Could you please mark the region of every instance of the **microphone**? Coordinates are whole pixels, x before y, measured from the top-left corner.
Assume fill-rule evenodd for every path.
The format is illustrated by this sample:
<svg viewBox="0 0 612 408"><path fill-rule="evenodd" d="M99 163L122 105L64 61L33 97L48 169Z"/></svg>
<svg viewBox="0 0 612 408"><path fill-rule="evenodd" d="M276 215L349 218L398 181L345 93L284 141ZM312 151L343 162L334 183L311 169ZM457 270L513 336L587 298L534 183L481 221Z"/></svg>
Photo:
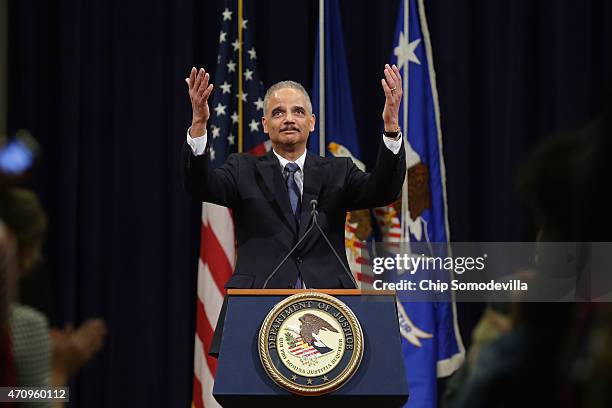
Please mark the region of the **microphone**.
<svg viewBox="0 0 612 408"><path fill-rule="evenodd" d="M320 226L318 222L318 212L316 208L318 204L318 200L314 199L310 201L311 211L311 216L313 223L317 228L327 244L333 253L345 272L349 277L353 283L356 289L358 287L357 283L353 275L347 267L342 261L340 257L323 230Z"/></svg>
<svg viewBox="0 0 612 408"><path fill-rule="evenodd" d="M310 201L311 212L311 216L315 216L315 214L318 215L318 212L316 208L318 204L318 201L315 199L314 199Z"/></svg>
<svg viewBox="0 0 612 408"><path fill-rule="evenodd" d="M318 212L317 208L318 202L315 198L309 202L311 209L310 225L304 234L269 275L264 282L263 287L264 290L272 278L280 268L295 251L316 226L319 231L325 240L325 241L335 256L337 260L351 280L356 288L358 287L357 283L353 275L347 267L342 261L340 257L323 230L318 223Z"/></svg>
<svg viewBox="0 0 612 408"><path fill-rule="evenodd" d="M287 254L269 275L264 282L263 289L265 289L270 280L277 272L280 268L300 245L310 233L314 227L314 223L312 223L313 218L315 209L314 208L311 212L310 224L308 228L303 235ZM310 204L312 208L313 202L314 201L316 206L316 201L317 200L311 200Z"/></svg>

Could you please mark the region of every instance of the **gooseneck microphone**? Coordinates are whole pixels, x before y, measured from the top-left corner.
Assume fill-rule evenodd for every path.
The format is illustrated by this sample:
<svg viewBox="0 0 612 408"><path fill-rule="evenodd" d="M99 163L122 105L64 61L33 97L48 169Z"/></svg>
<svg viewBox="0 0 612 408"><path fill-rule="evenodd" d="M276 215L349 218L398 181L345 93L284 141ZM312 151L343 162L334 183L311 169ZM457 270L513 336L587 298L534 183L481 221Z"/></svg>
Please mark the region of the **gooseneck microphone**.
<svg viewBox="0 0 612 408"><path fill-rule="evenodd" d="M357 289L358 286L354 276L343 262L318 222L318 212L317 208L318 202L315 198L309 202L311 208L310 225L304 234L268 276L264 282L263 287L265 289L268 283L281 267L300 245L311 232L315 226L318 230L333 253L344 271L349 277Z"/></svg>
<svg viewBox="0 0 612 408"><path fill-rule="evenodd" d="M291 249L281 261L269 275L264 282L263 289L265 289L270 280L277 272L280 268L295 251L310 233L313 229L315 224L312 222L315 210L311 210L310 224L308 228L303 235L298 241ZM310 204L313 205L312 202L314 201L316 207L316 200L312 200Z"/></svg>
<svg viewBox="0 0 612 408"><path fill-rule="evenodd" d="M323 230L320 226L317 219L318 215L317 207L318 201L314 199L310 201L311 209L311 217L313 221L313 225L315 225L325 240L325 241L333 253L345 272L349 277L355 286L355 288L359 288L358 287L357 283L353 275L347 267L342 261L340 257L334 247L329 240L327 236Z"/></svg>

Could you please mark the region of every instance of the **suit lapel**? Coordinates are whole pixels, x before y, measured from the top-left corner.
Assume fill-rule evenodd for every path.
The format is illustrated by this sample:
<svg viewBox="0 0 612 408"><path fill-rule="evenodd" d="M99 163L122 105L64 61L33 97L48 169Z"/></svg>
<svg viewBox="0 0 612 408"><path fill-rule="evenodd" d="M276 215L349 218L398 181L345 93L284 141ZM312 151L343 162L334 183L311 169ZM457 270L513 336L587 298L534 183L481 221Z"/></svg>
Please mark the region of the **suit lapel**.
<svg viewBox="0 0 612 408"><path fill-rule="evenodd" d="M300 221L299 228L299 238L303 235L309 224L311 208L310 201L318 199L320 190L322 185L322 180L323 176L320 168L319 157L308 152L306 158L304 168L304 180Z"/></svg>
<svg viewBox="0 0 612 408"><path fill-rule="evenodd" d="M256 166L263 179L265 184L273 198L277 206L277 211L283 214L284 220L295 234L297 230L296 222L291 207L286 186L285 185L278 160L271 149L262 159L257 162Z"/></svg>

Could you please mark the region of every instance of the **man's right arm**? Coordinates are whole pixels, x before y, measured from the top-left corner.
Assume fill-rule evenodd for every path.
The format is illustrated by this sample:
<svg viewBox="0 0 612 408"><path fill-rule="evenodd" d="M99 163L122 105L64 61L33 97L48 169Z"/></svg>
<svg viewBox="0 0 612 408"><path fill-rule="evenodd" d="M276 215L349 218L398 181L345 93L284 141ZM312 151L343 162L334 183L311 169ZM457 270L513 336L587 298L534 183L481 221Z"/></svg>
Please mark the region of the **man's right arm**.
<svg viewBox="0 0 612 408"><path fill-rule="evenodd" d="M207 144L207 135L206 131L202 136L196 137L191 137L191 127L187 133L187 137L186 142L191 148L194 155L197 156L204 154L205 149Z"/></svg>
<svg viewBox="0 0 612 408"><path fill-rule="evenodd" d="M205 201L228 207L233 207L237 201L238 155L230 155L223 165L215 169L211 163L210 150L207 141L206 125L210 115L208 100L214 86L209 83L209 74L202 69L198 71L192 67L189 78L185 79L189 89L189 94L192 106L192 124L187 133L186 141L183 150L183 183L187 191L200 201Z"/></svg>
<svg viewBox="0 0 612 408"><path fill-rule="evenodd" d="M183 184L186 190L195 198L200 201L209 202L230 208L234 208L238 201L238 192L237 183L239 171L239 156L235 154L230 155L223 165L217 168L213 167L210 157L210 149L206 145L202 154L196 155L191 145L185 142L183 149L183 156L182 160L183 172Z"/></svg>
<svg viewBox="0 0 612 408"><path fill-rule="evenodd" d="M207 122L210 117L210 110L208 105L208 101L213 89L213 84L209 84L210 75L201 67L198 72L194 66L190 72L190 76L185 78L188 88L190 100L192 107L192 123L187 132L187 143L192 149L194 155L200 155L204 153L207 142L207 134L206 130Z"/></svg>

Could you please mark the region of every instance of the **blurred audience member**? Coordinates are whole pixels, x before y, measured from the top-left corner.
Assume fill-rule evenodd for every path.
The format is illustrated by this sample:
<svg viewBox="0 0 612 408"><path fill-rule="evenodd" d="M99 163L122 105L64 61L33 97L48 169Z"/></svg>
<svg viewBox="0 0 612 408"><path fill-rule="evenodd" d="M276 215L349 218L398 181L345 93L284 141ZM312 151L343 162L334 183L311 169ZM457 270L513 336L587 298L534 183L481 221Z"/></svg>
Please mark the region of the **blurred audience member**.
<svg viewBox="0 0 612 408"><path fill-rule="evenodd" d="M17 303L12 303L10 309L9 326L12 339L13 355L16 368L18 385L31 386L65 385L70 377L84 364L92 358L102 346L107 327L101 319L90 319L76 329L68 326L61 330L55 329L49 330L47 318L41 313L33 308ZM13 188L0 193L0 219L4 220L7 227L16 237L17 245L17 263L20 276L28 274L41 258L41 250L47 222L43 209L35 195L31 192L23 189Z"/></svg>
<svg viewBox="0 0 612 408"><path fill-rule="evenodd" d="M447 382L442 398L442 406L445 407L451 406L472 375L475 366L481 351L500 337L511 330L513 322L510 314L511 310L511 305L507 303L492 303L487 306L481 318L475 327L472 332L472 341L467 353L465 362L460 368Z"/></svg>
<svg viewBox="0 0 612 408"><path fill-rule="evenodd" d="M14 295L14 283L17 274L16 255L16 244L14 238L3 222L0 219L0 386L8 387L17 385L15 365L14 364L12 343L9 328L10 305Z"/></svg>
<svg viewBox="0 0 612 408"><path fill-rule="evenodd" d="M612 403L612 353L608 350L612 336L612 313L608 305L592 303L515 303L513 307L512 329L481 349L463 387L458 390L450 405L454 407L511 407L518 406L609 407ZM576 242L579 249L577 267L572 268L575 276L575 300L593 300L593 291L589 241L611 241L612 207L607 190L612 176L610 159L612 134L611 117L608 111L578 132L547 140L538 147L530 157L518 177L519 193L531 216L539 241L554 242ZM566 274L566 270L560 271L546 266L560 263L538 258L538 265L543 265L536 274Z"/></svg>

